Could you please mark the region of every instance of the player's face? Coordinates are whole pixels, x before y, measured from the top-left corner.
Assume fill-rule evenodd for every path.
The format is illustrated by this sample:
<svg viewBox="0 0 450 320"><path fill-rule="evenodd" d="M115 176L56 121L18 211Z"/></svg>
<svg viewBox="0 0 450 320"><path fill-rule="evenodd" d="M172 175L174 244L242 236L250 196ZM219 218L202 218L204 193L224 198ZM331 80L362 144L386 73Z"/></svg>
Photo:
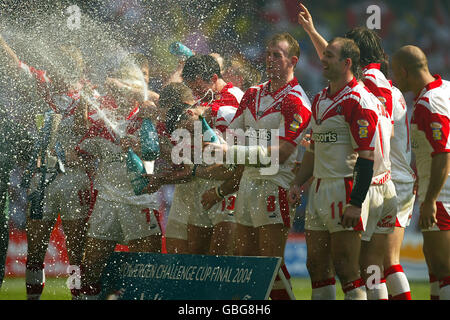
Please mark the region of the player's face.
<svg viewBox="0 0 450 320"><path fill-rule="evenodd" d="M194 95L195 96L199 98L203 97L208 90L212 88L212 84L202 79L200 78L202 77L197 77L195 80L186 82L187 86L191 89Z"/></svg>
<svg viewBox="0 0 450 320"><path fill-rule="evenodd" d="M410 91L408 87L407 80L407 74L406 72L394 58L392 61L392 71L395 84L402 92L406 92Z"/></svg>
<svg viewBox="0 0 450 320"><path fill-rule="evenodd" d="M323 71L324 77L332 81L338 79L344 73L345 67L345 59L341 59L340 54L340 47L339 43L333 42L327 46L324 52L323 56L321 60L323 67Z"/></svg>
<svg viewBox="0 0 450 320"><path fill-rule="evenodd" d="M289 73L293 66L292 62L288 54L289 46L288 42L284 40L269 44L266 51L266 72L269 79L277 79L285 77L285 75Z"/></svg>

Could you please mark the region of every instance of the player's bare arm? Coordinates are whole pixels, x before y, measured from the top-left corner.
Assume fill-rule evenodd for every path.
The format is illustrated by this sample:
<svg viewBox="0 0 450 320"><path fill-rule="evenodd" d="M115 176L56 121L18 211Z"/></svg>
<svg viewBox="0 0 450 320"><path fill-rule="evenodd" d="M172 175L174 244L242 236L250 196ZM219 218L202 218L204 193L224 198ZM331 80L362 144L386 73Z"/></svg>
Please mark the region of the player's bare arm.
<svg viewBox="0 0 450 320"><path fill-rule="evenodd" d="M12 48L8 45L0 33L0 37L1 53L7 59L9 67L14 69L15 68L20 65L20 60Z"/></svg>
<svg viewBox="0 0 450 320"><path fill-rule="evenodd" d="M310 38L313 44L320 59L322 59L323 53L328 44L328 43L317 31L314 26L313 20L311 15L307 8L301 3L299 5L301 9L300 13L298 15L298 21Z"/></svg>
<svg viewBox="0 0 450 320"><path fill-rule="evenodd" d="M244 166L239 164L233 172L232 177L225 181L219 186L215 188L212 188L203 193L201 201L202 205L205 210L209 210L212 206L221 201L226 195L234 193L239 190L239 185L242 174L244 170Z"/></svg>
<svg viewBox="0 0 450 320"><path fill-rule="evenodd" d="M234 168L232 167L220 164L215 164L211 165L198 165L195 171L195 176L201 178L205 179L220 180L225 180L229 179L233 176L234 172Z"/></svg>
<svg viewBox="0 0 450 320"><path fill-rule="evenodd" d="M447 178L450 171L450 153L437 153L432 159L431 169L430 176L430 182L427 191L425 198L422 204L420 209L419 224L421 228L426 229L430 228L437 222L436 215L436 201L445 183Z"/></svg>
<svg viewBox="0 0 450 320"><path fill-rule="evenodd" d="M299 204L301 196L300 190L303 184L307 182L313 175L314 167L314 153L310 151L306 151L304 155L299 169L293 181L289 190L288 199L291 204Z"/></svg>

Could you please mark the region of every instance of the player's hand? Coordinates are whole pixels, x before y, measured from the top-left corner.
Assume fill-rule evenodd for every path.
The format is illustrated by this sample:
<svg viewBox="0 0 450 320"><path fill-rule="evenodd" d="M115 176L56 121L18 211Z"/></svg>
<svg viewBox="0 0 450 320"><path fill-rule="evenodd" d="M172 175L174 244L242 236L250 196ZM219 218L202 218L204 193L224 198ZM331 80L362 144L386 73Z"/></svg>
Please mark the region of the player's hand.
<svg viewBox="0 0 450 320"><path fill-rule="evenodd" d="M143 193L146 193L151 194L158 191L162 185L164 183L161 183L162 179L157 175L153 174L145 174L144 176L147 178L149 182L148 185L144 188Z"/></svg>
<svg viewBox="0 0 450 320"><path fill-rule="evenodd" d="M308 148L310 146L311 142L311 135L309 134L305 134L304 138L302 139L300 143L303 147Z"/></svg>
<svg viewBox="0 0 450 320"><path fill-rule="evenodd" d="M291 206L295 206L295 207L299 205L301 200L301 191L300 187L296 185L292 185L289 190L288 193L288 201Z"/></svg>
<svg viewBox="0 0 450 320"><path fill-rule="evenodd" d="M309 33L315 30L313 22L312 17L307 8L301 3L299 3L300 8L301 10L298 15L298 22L303 28L307 33Z"/></svg>
<svg viewBox="0 0 450 320"><path fill-rule="evenodd" d="M437 224L436 214L437 210L436 203L435 201L424 201L421 205L420 209L419 222L419 226L423 229L428 229L432 227L436 222Z"/></svg>
<svg viewBox="0 0 450 320"><path fill-rule="evenodd" d="M211 188L202 194L201 199L201 203L203 207L204 210L208 210L217 203L221 201L222 200L216 193L215 188Z"/></svg>
<svg viewBox="0 0 450 320"><path fill-rule="evenodd" d="M341 220L341 224L344 228L348 228L352 227L353 228L357 226L360 220L361 212L361 208L359 208L353 205L349 204L347 206L346 204Z"/></svg>
<svg viewBox="0 0 450 320"><path fill-rule="evenodd" d="M142 103L142 106L139 111L139 116L143 118L150 118L152 119L158 117L159 115L158 109L156 105L153 101L147 100Z"/></svg>
<svg viewBox="0 0 450 320"><path fill-rule="evenodd" d="M215 158L216 154L223 157L223 161L226 162L226 154L228 150L228 144L226 143L219 143L203 142L203 150L207 152L205 153L210 155Z"/></svg>
<svg viewBox="0 0 450 320"><path fill-rule="evenodd" d="M125 137L121 139L120 140L120 145L123 151L126 152L131 148L135 153L138 149L139 151L139 142L137 139L130 137Z"/></svg>

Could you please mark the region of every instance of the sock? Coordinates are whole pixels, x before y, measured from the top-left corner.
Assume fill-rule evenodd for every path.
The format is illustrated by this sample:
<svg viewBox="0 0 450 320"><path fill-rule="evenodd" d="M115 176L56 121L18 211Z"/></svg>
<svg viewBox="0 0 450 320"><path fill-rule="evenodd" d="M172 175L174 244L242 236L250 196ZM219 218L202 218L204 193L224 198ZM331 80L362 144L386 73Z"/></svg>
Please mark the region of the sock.
<svg viewBox="0 0 450 320"><path fill-rule="evenodd" d="M336 288L335 284L336 282L334 277L329 279L321 281L316 281L312 282L312 295L311 300L336 300Z"/></svg>
<svg viewBox="0 0 450 320"><path fill-rule="evenodd" d="M442 300L450 300L450 276L448 276L445 278L440 280L439 283L439 288L440 286L439 293L439 299Z"/></svg>
<svg viewBox="0 0 450 320"><path fill-rule="evenodd" d="M439 291L440 291L438 279L432 274L429 274L430 290L430 299L433 300L439 300Z"/></svg>
<svg viewBox="0 0 450 320"><path fill-rule="evenodd" d="M27 262L26 265L26 270L25 274L26 280L26 286L27 300L39 300L43 291L45 283L45 279L44 264L39 264L34 265Z"/></svg>
<svg viewBox="0 0 450 320"><path fill-rule="evenodd" d="M377 285L371 286L373 287L369 289L366 283L366 286L367 300L388 300L388 292L385 279L381 279L379 284Z"/></svg>
<svg viewBox="0 0 450 320"><path fill-rule="evenodd" d="M97 284L87 285L83 285L81 288L81 297L78 299L81 300L98 300L101 291L101 287L100 283L95 283Z"/></svg>
<svg viewBox="0 0 450 320"><path fill-rule="evenodd" d="M390 300L411 300L411 296L409 283L405 273L401 265L399 264L397 265L393 265L388 268L384 273L386 281L387 288L390 295Z"/></svg>
<svg viewBox="0 0 450 320"><path fill-rule="evenodd" d="M342 286L342 289L345 295L344 301L345 300L367 300L367 296L366 291L364 280L360 278L356 280L348 283Z"/></svg>
<svg viewBox="0 0 450 320"><path fill-rule="evenodd" d="M291 298L289 295L288 291L287 291L283 282L279 276L277 275L275 280L270 294L270 298L273 300L291 300ZM285 277L288 280L291 291L292 290L292 286L290 282L290 275L284 263L280 268L282 270Z"/></svg>

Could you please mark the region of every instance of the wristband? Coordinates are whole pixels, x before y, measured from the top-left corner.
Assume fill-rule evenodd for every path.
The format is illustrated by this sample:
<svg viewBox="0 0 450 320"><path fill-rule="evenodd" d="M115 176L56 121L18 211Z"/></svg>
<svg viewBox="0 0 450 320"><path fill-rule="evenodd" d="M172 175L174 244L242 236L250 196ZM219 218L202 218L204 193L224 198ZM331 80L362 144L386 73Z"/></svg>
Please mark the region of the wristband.
<svg viewBox="0 0 450 320"><path fill-rule="evenodd" d="M220 186L217 186L215 189L216 194L219 198L223 198L225 197L221 191L220 188Z"/></svg>
<svg viewBox="0 0 450 320"><path fill-rule="evenodd" d="M361 208L366 196L372 180L373 172L373 167L374 161L358 157L354 168L353 179L353 186L352 191L350 197L349 203L357 207Z"/></svg>

